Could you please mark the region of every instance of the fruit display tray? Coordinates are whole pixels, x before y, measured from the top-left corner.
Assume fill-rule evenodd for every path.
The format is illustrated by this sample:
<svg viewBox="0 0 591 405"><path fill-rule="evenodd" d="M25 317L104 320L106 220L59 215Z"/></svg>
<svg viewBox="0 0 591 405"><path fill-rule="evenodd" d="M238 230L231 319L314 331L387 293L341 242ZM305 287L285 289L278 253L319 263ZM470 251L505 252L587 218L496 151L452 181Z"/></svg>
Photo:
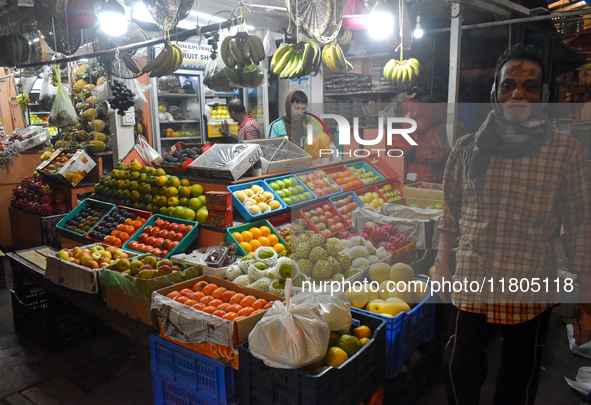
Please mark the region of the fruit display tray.
<svg viewBox="0 0 591 405"><path fill-rule="evenodd" d="M374 174L380 178L376 180L368 183L363 182L363 180L361 180L364 184L369 185L378 183L384 181L385 179L382 175L366 162L362 161L363 162L358 162L346 164L345 165L349 170L353 167L370 171L374 173L376 173Z"/></svg>
<svg viewBox="0 0 591 405"><path fill-rule="evenodd" d="M280 198L268 184L268 183L262 180L244 183L227 187L228 191L232 193L232 199L234 208L238 211L247 222L260 219L265 218L285 212L288 208L284 201ZM251 187L254 185L258 185L265 191L271 192L274 199L280 203L280 208L256 215L252 215L242 203L236 198L234 193Z"/></svg>
<svg viewBox="0 0 591 405"><path fill-rule="evenodd" d="M339 185L343 191L348 191L352 190L366 186L366 184L360 179L344 165L336 165L338 166L333 166L326 168L321 169L325 174ZM336 173L340 172L344 172L350 178L342 185L340 184L330 177L330 175ZM348 182L353 183L346 187L342 186Z"/></svg>
<svg viewBox="0 0 591 405"><path fill-rule="evenodd" d="M387 203L387 201L383 194L381 193L376 185L370 185L372 186L365 187L354 191L358 198L359 198L360 202L361 200L360 196L368 192L375 192L378 194L379 198L383 198L384 203ZM362 206L367 206L363 204L362 202ZM370 207L369 204L368 207Z"/></svg>
<svg viewBox="0 0 591 405"><path fill-rule="evenodd" d="M321 173L329 179L330 183L335 185L338 189L337 191L322 196L318 196L310 187L310 189L317 198L317 200L322 200L327 198L328 196L333 195L339 194L343 192L343 189L325 174L322 170L318 169L316 170L301 173L297 173L296 175L299 179L303 181L301 176L309 174L316 172L320 172Z"/></svg>
<svg viewBox="0 0 591 405"><path fill-rule="evenodd" d="M386 322L373 314L352 312L353 326L364 325L370 327L373 332L371 340L339 367L329 367L317 375L308 374L298 369L279 369L266 366L263 361L254 357L249 350L247 341L240 346L240 365L238 377L240 403L244 405L323 404L357 405L362 403L382 386L385 366L385 359L384 355L386 342L385 327Z"/></svg>
<svg viewBox="0 0 591 405"><path fill-rule="evenodd" d="M380 191L381 193L381 190L384 186L389 185L392 187L392 191L397 190L399 193L401 198L395 200L389 201L386 198L385 202L396 202L404 198L403 190L403 186L396 180L388 179L376 185ZM385 197L386 197L384 193L382 193Z"/></svg>
<svg viewBox="0 0 591 405"><path fill-rule="evenodd" d="M245 224L229 228L226 232L226 240L235 244L236 244L237 253L243 256L247 254L244 250L232 235L235 231L240 233L243 231L248 230L253 227L257 227L266 226L271 229L271 233L277 236L279 240L279 242L285 245L285 241L283 239L280 234L268 220L264 219L263 220L259 220Z"/></svg>
<svg viewBox="0 0 591 405"><path fill-rule="evenodd" d="M351 223L344 218L332 204L326 202L322 202L317 204L312 205L300 210L300 212L308 224L308 228L322 235L326 239L331 237L343 231L351 228ZM329 234L324 234L314 222L305 213L318 208L324 208L325 203L333 216L337 218L339 222L343 223L344 228L334 231Z"/></svg>
<svg viewBox="0 0 591 405"><path fill-rule="evenodd" d="M346 220L348 220L345 216L336 205L336 202L346 198L349 196L353 196L353 200L357 205L357 207L363 207L364 205L358 197L353 191L351 191L338 195L329 197L329 201Z"/></svg>
<svg viewBox="0 0 591 405"><path fill-rule="evenodd" d="M123 211L127 211L135 215L135 217L139 216L146 219L146 223L149 218L153 216L152 212L143 211L119 205L115 207ZM96 242L108 244L119 248L125 245L126 241L122 241L122 243L117 245L112 244L102 240L95 239L89 236L88 232L86 235L86 239ZM101 219L99 223L97 223L93 229L101 225L105 219L108 214ZM128 241L136 234L141 227L135 230L129 237Z"/></svg>
<svg viewBox="0 0 591 405"><path fill-rule="evenodd" d="M78 205L55 226L68 236L73 236L76 241L82 242L86 242L86 235L95 227L99 224L102 220L116 205L109 203L89 198L87 198ZM89 206L102 214L97 223L84 234L80 234L71 230L66 228L66 223L80 213L83 209L88 207Z"/></svg>
<svg viewBox="0 0 591 405"><path fill-rule="evenodd" d="M304 188L304 192L308 192L312 194L312 199L306 200L302 202L294 204L288 204L283 201L289 208L294 209L298 209L303 206L307 205L316 201L317 199L316 195L295 175L289 176L282 176L268 179L264 180L267 184L269 184L275 181L293 178L297 180L298 184Z"/></svg>
<svg viewBox="0 0 591 405"><path fill-rule="evenodd" d="M123 249L135 252L138 252L128 247L129 243L133 241L137 241L139 237L147 226L154 226L156 219L162 219L171 222L179 223L187 225L192 225L193 227L182 239L175 248L170 251L164 258L168 259L172 255L184 252L197 238L199 235L199 229L196 222L183 219L166 216L159 214L154 214L135 232L133 236L129 238L127 242L123 245Z"/></svg>

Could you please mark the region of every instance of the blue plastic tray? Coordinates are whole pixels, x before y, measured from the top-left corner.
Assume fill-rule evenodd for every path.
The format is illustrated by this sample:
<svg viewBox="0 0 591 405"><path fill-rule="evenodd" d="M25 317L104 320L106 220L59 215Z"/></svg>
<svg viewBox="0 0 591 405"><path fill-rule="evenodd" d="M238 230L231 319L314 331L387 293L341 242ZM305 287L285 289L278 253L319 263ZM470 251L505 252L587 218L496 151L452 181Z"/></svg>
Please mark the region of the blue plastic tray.
<svg viewBox="0 0 591 405"><path fill-rule="evenodd" d="M289 179L294 178L298 181L298 185L302 185L306 192L310 192L312 195L312 199L307 200L299 203L290 205L286 203L287 206L293 209L298 209L306 205L313 204L317 199L316 195L294 174L290 176L283 176L271 178L263 180L268 184L278 180Z"/></svg>
<svg viewBox="0 0 591 405"><path fill-rule="evenodd" d="M331 196L329 197L329 201L337 210L344 218L345 215L346 214L341 213L339 209L336 205L336 201L346 198L350 195L354 196L353 197L354 202L356 203L358 207L363 207L364 205L354 192L355 191L350 191L342 194ZM348 222L351 222L350 219L345 218Z"/></svg>
<svg viewBox="0 0 591 405"><path fill-rule="evenodd" d="M234 208L238 211L247 222L251 222L251 221L265 218L282 213L288 210L288 206L284 202L265 181L261 180L244 183L227 187L228 191L232 193L232 199ZM240 201L234 195L235 192L247 189L254 185L258 185L265 191L269 191L280 204L280 208L256 215L252 215Z"/></svg>

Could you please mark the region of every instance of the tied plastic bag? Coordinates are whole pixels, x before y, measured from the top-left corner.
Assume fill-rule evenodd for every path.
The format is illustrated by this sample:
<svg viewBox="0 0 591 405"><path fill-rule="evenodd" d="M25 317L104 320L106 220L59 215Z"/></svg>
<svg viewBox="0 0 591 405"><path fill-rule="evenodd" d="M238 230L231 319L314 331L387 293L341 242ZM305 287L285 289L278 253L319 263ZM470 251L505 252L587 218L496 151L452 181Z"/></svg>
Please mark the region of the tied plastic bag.
<svg viewBox="0 0 591 405"><path fill-rule="evenodd" d="M336 331L342 333L346 333L350 328L352 322L352 318L349 301L343 292L334 294L328 293L317 293L310 291L305 291L292 298L293 305L302 304L312 304L318 307L324 319L329 327L330 331Z"/></svg>
<svg viewBox="0 0 591 405"><path fill-rule="evenodd" d="M249 349L253 356L260 359L269 367L288 369L299 368L320 360L324 357L328 346L330 330L319 309L316 305L307 303L294 305L290 300L291 290L291 279L287 279L285 292L286 298L286 305L277 300L251 331L248 339Z"/></svg>
<svg viewBox="0 0 591 405"><path fill-rule="evenodd" d="M221 57L218 56L216 59L210 59L205 69L203 83L212 90L232 93L237 90L228 73L230 69L226 67ZM220 35L219 42L221 44L226 36L230 35L227 31Z"/></svg>
<svg viewBox="0 0 591 405"><path fill-rule="evenodd" d="M138 79L123 79L122 81L125 86L134 94L134 99L133 97L135 103L134 108L137 109L142 109L148 102L144 92L148 92L151 86L148 84L144 84L140 83Z"/></svg>
<svg viewBox="0 0 591 405"><path fill-rule="evenodd" d="M56 97L49 116L49 125L60 128L77 125L78 121L76 111L65 87L61 82L61 77L59 67L54 67L53 71L56 76L58 85Z"/></svg>
<svg viewBox="0 0 591 405"><path fill-rule="evenodd" d="M581 367L578 371L576 377L576 381L571 380L565 377L565 379L570 386L577 391L586 397L586 403L589 403L591 400L591 367Z"/></svg>
<svg viewBox="0 0 591 405"><path fill-rule="evenodd" d="M40 92L39 105L43 110L50 111L54 103L55 98L57 95L58 87L53 85L51 76L52 74L51 67L45 66L42 73L42 82Z"/></svg>
<svg viewBox="0 0 591 405"><path fill-rule="evenodd" d="M134 148L139 154L144 161L145 162L152 162L157 159L161 157L156 150L151 147L145 139L141 138L136 144Z"/></svg>
<svg viewBox="0 0 591 405"><path fill-rule="evenodd" d="M567 330L567 335L569 342L569 346L571 351L576 354L586 358L591 358L591 341L581 345L577 345L574 335L574 329L572 323L565 326Z"/></svg>
<svg viewBox="0 0 591 405"><path fill-rule="evenodd" d="M97 98L100 102L108 100L110 97L109 87L109 83L110 82L106 81L105 82L99 85L92 89L91 93L92 95L97 97Z"/></svg>
<svg viewBox="0 0 591 405"><path fill-rule="evenodd" d="M265 79L261 66L252 64L241 68L233 68L225 67L226 74L230 79L233 84L238 87L245 88L256 88L265 84Z"/></svg>

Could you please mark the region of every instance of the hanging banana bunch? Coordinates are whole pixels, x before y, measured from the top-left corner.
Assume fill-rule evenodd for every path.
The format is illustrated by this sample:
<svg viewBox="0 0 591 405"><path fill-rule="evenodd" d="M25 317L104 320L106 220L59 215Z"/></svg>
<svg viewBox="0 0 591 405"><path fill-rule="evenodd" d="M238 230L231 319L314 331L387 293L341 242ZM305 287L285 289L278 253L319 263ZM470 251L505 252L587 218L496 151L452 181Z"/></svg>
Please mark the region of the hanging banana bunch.
<svg viewBox="0 0 591 405"><path fill-rule="evenodd" d="M282 44L275 52L271 61L271 70L282 78L289 79L298 78L309 75L320 62L320 50L318 44L312 39L295 44Z"/></svg>
<svg viewBox="0 0 591 405"><path fill-rule="evenodd" d="M335 41L334 41L329 44L325 45L322 52L322 59L326 66L333 71L339 73L346 73L352 70L353 66L347 61L341 48Z"/></svg>
<svg viewBox="0 0 591 405"><path fill-rule="evenodd" d="M254 64L257 65L265 58L265 53L263 43L260 37L243 32L239 32L234 36L227 36L222 42L220 49L220 54L225 65L230 68L240 68Z"/></svg>
<svg viewBox="0 0 591 405"><path fill-rule="evenodd" d="M162 50L156 58L142 68L142 73L148 73L150 77L160 77L167 76L179 69L183 61L183 54L182 50L178 44L171 44L170 41L166 41Z"/></svg>
<svg viewBox="0 0 591 405"><path fill-rule="evenodd" d="M353 37L352 31L347 29L342 29L337 37L337 43L342 46L347 46L351 41Z"/></svg>
<svg viewBox="0 0 591 405"><path fill-rule="evenodd" d="M419 74L419 61L413 57L409 59L400 61L396 59L390 59L386 64L383 70L383 75L391 84L402 85L410 84Z"/></svg>

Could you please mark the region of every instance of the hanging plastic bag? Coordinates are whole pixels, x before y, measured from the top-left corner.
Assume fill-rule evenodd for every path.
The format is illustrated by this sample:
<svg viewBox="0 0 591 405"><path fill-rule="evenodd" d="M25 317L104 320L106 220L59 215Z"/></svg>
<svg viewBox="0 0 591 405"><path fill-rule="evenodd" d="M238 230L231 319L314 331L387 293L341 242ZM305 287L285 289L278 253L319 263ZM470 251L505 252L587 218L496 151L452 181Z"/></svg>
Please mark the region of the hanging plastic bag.
<svg viewBox="0 0 591 405"><path fill-rule="evenodd" d="M139 142L133 147L138 153L144 162L152 162L157 159L161 157L156 150L152 148L144 138L140 138Z"/></svg>
<svg viewBox="0 0 591 405"><path fill-rule="evenodd" d="M292 282L288 277L286 285L286 305L277 300L251 331L249 335L249 349L253 356L260 359L269 367L290 369L302 367L320 360L324 357L328 346L330 330L320 311L315 304L293 304L290 299Z"/></svg>
<svg viewBox="0 0 591 405"><path fill-rule="evenodd" d="M39 102L40 106L43 110L50 111L54 103L55 98L57 94L58 87L53 85L52 77L52 71L50 66L45 66L42 73L42 83L41 85Z"/></svg>
<svg viewBox="0 0 591 405"><path fill-rule="evenodd" d="M59 69L60 68L54 67L53 70L56 76L58 85L57 86L57 94L49 116L49 124L55 127L62 128L76 125L78 122L78 116L70 98L64 86L61 82L61 77Z"/></svg>
<svg viewBox="0 0 591 405"><path fill-rule="evenodd" d="M91 93L92 95L97 97L100 103L101 102L108 100L110 97L109 87L109 83L110 82L106 81L105 82L99 85L92 89Z"/></svg>
<svg viewBox="0 0 591 405"><path fill-rule="evenodd" d="M268 57L272 57L276 50L277 49L275 40L271 34L269 28L268 28L265 36L263 42L265 55Z"/></svg>
<svg viewBox="0 0 591 405"><path fill-rule="evenodd" d="M591 400L591 367L581 367L578 371L576 377L576 381L571 380L565 377L565 379L570 386L577 391L586 397L587 403Z"/></svg>
<svg viewBox="0 0 591 405"><path fill-rule="evenodd" d="M240 68L233 68L225 67L226 74L234 85L241 88L256 88L261 86L265 84L265 79L264 74L260 65L253 64Z"/></svg>
<svg viewBox="0 0 591 405"><path fill-rule="evenodd" d="M292 304L312 304L318 307L324 319L328 324L330 331L335 331L345 333L349 330L352 322L350 303L346 296L343 292L332 294L328 292L324 293L317 293L310 291L304 291L292 298Z"/></svg>
<svg viewBox="0 0 591 405"><path fill-rule="evenodd" d="M219 56L214 59L210 59L205 69L203 82L206 86L215 91L229 92L233 93L237 90L228 73L230 69L226 67L221 57ZM221 44L226 36L229 35L228 31L224 31L219 38L219 43Z"/></svg>
<svg viewBox="0 0 591 405"><path fill-rule="evenodd" d="M144 92L148 92L151 86L148 84L144 84L140 83L138 79L123 79L122 81L125 86L130 90L131 90L134 95L135 109L142 109L148 102Z"/></svg>

